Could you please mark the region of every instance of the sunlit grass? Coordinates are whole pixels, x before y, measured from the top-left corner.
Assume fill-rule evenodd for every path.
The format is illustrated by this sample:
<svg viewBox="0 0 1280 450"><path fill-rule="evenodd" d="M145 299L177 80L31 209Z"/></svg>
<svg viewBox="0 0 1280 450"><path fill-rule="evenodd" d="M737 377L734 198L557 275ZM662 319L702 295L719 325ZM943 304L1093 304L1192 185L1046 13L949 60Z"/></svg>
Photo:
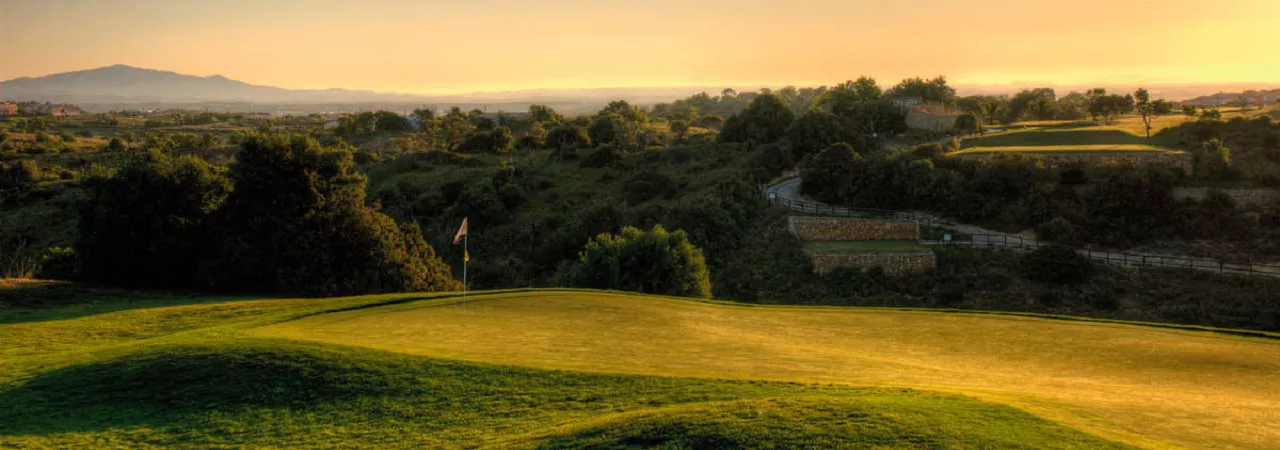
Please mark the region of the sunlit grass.
<svg viewBox="0 0 1280 450"><path fill-rule="evenodd" d="M420 302L317 316L249 331L251 335L360 346L426 356L556 369L668 376L750 379L912 387L966 394L1017 406L1102 436L1146 446L1164 446L1264 448L1280 439L1274 415L1280 408L1280 341L1107 323L1066 322L1032 318L849 308L747 307L621 294L548 291L472 297L465 319L456 300Z"/></svg>
<svg viewBox="0 0 1280 450"><path fill-rule="evenodd" d="M791 448L1116 448L1121 446L1008 407L957 396L890 388L706 379L576 373L459 362L350 346L244 336L245 329L300 318L306 324L385 314L393 316L422 307L442 309L449 324L458 319L457 298L414 302L418 295L402 294L334 299L242 301L184 305L112 311L72 319L0 323L0 401L0 440L5 446L48 448L252 447L433 448L618 448L645 446L734 448L772 446ZM711 305L658 298L574 291L556 293L572 298L617 297L644 304ZM537 342L515 327L504 338L516 346ZM52 337L59 346L40 346L42 337ZM480 294L515 299L523 294ZM386 329L404 340L402 330ZM532 292L534 302L546 296ZM706 358L704 368L718 363Z"/></svg>

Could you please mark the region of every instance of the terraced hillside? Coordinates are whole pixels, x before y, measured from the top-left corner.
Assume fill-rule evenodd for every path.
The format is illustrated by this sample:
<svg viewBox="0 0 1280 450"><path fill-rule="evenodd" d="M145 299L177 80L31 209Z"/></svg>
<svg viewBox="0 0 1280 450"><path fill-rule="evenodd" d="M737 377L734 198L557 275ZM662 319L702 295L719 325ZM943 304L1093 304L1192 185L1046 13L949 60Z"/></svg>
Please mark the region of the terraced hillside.
<svg viewBox="0 0 1280 450"><path fill-rule="evenodd" d="M928 447L1041 448L1176 447L1265 448L1279 442L1274 413L1280 409L1280 342L1267 335L1247 337L1218 332L1016 316L860 308L755 307L605 292L538 290L483 293L469 298L465 320L458 296L387 295L336 299L221 301L205 298L117 305L54 307L36 313L0 310L0 443L22 447L183 447L298 446L623 448L628 446L715 447Z"/></svg>

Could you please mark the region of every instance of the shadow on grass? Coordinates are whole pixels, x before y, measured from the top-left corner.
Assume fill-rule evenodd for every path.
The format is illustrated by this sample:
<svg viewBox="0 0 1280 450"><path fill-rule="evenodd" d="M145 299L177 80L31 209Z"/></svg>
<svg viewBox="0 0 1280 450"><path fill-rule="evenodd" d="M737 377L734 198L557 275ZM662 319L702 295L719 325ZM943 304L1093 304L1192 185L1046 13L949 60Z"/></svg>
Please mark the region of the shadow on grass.
<svg viewBox="0 0 1280 450"><path fill-rule="evenodd" d="M34 281L21 283L11 283L0 286L0 324L9 324L70 319L111 312L138 309L269 298L269 296L240 296L218 295L184 292L148 291L100 287L75 283Z"/></svg>
<svg viewBox="0 0 1280 450"><path fill-rule="evenodd" d="M30 434L41 435L68 432L95 431L129 426L170 427L212 412L234 413L257 408L303 408L370 395L396 395L407 385L388 375L385 367L350 362L316 353L292 351L286 347L177 347L100 363L74 366L41 374L23 384L0 392L0 435Z"/></svg>

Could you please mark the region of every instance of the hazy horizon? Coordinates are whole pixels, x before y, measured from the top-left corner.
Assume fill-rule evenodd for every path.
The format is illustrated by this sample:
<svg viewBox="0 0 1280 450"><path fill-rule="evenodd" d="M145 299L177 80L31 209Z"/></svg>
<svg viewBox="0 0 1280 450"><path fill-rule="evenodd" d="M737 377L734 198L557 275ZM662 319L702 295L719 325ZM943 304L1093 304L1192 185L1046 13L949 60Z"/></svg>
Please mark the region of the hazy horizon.
<svg viewBox="0 0 1280 450"><path fill-rule="evenodd" d="M1133 0L1084 0L1061 6L998 0L978 2L918 1L907 5L860 1L815 0L798 5L782 1L608 2L561 0L536 4L496 0L481 5L392 0L360 5L334 1L208 2L135 0L118 2L64 1L5 2L0 8L0 79L38 76L119 64L201 76L218 75L252 84L295 89L347 89L429 95L573 89L806 86L829 85L865 74L888 86L905 77L945 75L956 86L1280 85L1280 61L1264 58L1277 41L1266 32L1269 18L1280 16L1280 1L1240 0L1213 3L1179 0L1157 3Z"/></svg>

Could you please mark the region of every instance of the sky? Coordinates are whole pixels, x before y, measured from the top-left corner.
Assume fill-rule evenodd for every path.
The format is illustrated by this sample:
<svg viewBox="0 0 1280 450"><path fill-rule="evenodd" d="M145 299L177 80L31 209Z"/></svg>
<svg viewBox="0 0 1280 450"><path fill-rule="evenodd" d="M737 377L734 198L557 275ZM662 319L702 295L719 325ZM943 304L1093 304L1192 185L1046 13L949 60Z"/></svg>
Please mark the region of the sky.
<svg viewBox="0 0 1280 450"><path fill-rule="evenodd" d="M123 64L197 75L218 74L245 82L298 89L343 88L406 93L439 94L530 89L653 86L737 86L828 85L867 74L890 86L903 77L946 75L952 84L1280 83L1280 34L1267 30L1280 25L1280 0L789 0L361 0L0 0L0 80Z"/></svg>

